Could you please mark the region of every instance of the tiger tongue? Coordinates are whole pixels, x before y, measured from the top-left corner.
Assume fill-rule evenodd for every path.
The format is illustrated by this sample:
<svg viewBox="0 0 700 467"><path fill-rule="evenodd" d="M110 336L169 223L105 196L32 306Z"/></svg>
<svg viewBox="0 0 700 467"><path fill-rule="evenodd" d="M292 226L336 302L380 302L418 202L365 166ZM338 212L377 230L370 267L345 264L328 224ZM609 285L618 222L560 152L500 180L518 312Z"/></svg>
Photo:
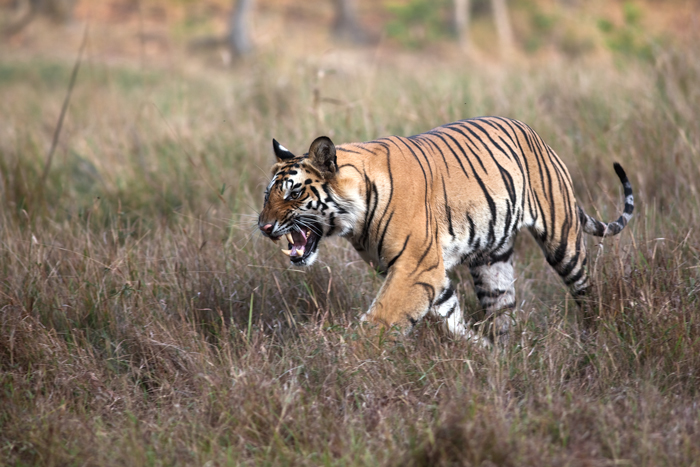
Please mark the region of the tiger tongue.
<svg viewBox="0 0 700 467"><path fill-rule="evenodd" d="M307 242L307 238L306 234L302 231L291 231L293 232L285 234L290 245L290 250L281 250L286 254L292 257L298 256L302 256L305 250L305 246Z"/></svg>
<svg viewBox="0 0 700 467"><path fill-rule="evenodd" d="M304 232L302 231L298 231L294 230L296 231L292 231L292 237L294 241L293 243L295 247L301 247L305 246L307 242L307 238Z"/></svg>

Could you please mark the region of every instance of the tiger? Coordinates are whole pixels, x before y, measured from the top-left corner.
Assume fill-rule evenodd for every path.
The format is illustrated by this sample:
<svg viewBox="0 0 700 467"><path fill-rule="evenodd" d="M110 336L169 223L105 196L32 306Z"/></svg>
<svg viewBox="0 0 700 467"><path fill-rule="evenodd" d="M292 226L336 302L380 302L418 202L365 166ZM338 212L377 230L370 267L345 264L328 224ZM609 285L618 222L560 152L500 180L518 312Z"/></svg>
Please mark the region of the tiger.
<svg viewBox="0 0 700 467"><path fill-rule="evenodd" d="M262 234L274 241L286 240L283 252L294 266L309 266L317 260L322 239L333 236L346 237L360 256L384 277L380 290L361 320L387 327L397 326L409 332L427 314L436 316L453 335L477 338L479 323L491 322L488 334L493 339L508 332L516 306L513 261L514 242L520 229L527 228L580 306L592 286L586 270L587 256L583 233L603 238L619 234L631 219L634 208L633 189L620 163L612 164L625 192L624 210L617 220L606 224L588 215L576 201L569 171L553 149L529 126L517 120L492 116L456 121L410 137L390 136L371 141L335 145L328 136L316 137L305 154L298 156L273 139L272 143L276 162L272 167L272 177L265 190L263 207L257 222ZM448 272L462 263L468 266L484 320L465 319Z"/></svg>

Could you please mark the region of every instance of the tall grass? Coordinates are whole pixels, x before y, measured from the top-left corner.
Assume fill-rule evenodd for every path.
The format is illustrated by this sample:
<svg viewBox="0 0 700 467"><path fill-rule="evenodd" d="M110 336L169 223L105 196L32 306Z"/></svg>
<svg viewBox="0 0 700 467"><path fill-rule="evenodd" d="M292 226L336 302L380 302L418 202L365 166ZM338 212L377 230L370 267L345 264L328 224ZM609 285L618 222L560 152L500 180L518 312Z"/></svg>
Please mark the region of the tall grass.
<svg viewBox="0 0 700 467"><path fill-rule="evenodd" d="M653 64L567 63L489 71L468 63L417 67L371 61L329 63L269 55L230 73L148 69L143 71L88 62L81 71L46 185L40 179L72 64L9 59L0 64L0 414L0 460L8 465L696 465L700 456L700 318L700 207L697 182L700 178L700 55L694 50L658 51ZM493 113L521 119L537 130L563 158L574 176L578 199L588 212L608 220L616 217L623 200L611 163L620 160L630 176L638 202L633 222L618 239L589 242L598 316L592 329L580 330L573 303L531 239L524 234L516 246L517 293L522 321L508 344L488 351L444 335L429 321L407 338L390 331L368 334L356 324L358 315L368 307L381 282L343 241L322 244L322 262L307 270L290 269L279 251L255 233L255 213L260 207L271 161L271 137L302 153L315 136L328 133L336 143L424 131L449 120ZM455 271L466 313L477 310L467 270Z"/></svg>

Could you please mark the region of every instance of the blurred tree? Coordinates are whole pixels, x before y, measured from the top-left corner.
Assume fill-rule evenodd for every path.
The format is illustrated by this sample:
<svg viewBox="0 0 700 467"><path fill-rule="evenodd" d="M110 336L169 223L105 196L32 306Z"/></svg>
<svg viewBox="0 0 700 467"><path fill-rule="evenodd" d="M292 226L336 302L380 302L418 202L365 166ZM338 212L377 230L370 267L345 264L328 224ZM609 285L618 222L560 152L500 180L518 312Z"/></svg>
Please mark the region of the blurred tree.
<svg viewBox="0 0 700 467"><path fill-rule="evenodd" d="M469 35L470 7L470 0L454 0L454 26L460 46L465 51L469 51L470 46Z"/></svg>
<svg viewBox="0 0 700 467"><path fill-rule="evenodd" d="M72 19L75 0L17 0L15 3L15 8L18 13L19 19L11 22L9 26L5 28L4 34L10 36L19 32L38 16L44 16L58 23L64 23Z"/></svg>
<svg viewBox="0 0 700 467"><path fill-rule="evenodd" d="M335 36L339 39L358 44L362 44L368 42L368 34L361 26L357 18L355 0L333 0L336 15L332 31Z"/></svg>
<svg viewBox="0 0 700 467"><path fill-rule="evenodd" d="M434 41L449 37L446 25L446 17L453 17L446 9L451 5L452 0L410 0L403 3L387 4L387 9L394 15L394 19L385 24L388 35L395 38L406 47L413 48L421 48Z"/></svg>
<svg viewBox="0 0 700 467"><path fill-rule="evenodd" d="M229 23L228 44L233 54L239 56L243 56L249 54L253 48L250 38L249 26L250 18L250 13L253 7L254 0L234 0L234 3Z"/></svg>
<svg viewBox="0 0 700 467"><path fill-rule="evenodd" d="M491 0L492 8L501 50L501 53L505 56L511 55L513 51L513 35L506 0Z"/></svg>
<svg viewBox="0 0 700 467"><path fill-rule="evenodd" d="M499 40L499 45L503 56L508 56L512 54L514 46L513 34L506 0L491 0L491 8L494 19ZM453 0L454 12L453 16L455 29L460 45L464 51L468 51L470 47L469 32L469 24L471 16L470 12L471 8L471 0Z"/></svg>

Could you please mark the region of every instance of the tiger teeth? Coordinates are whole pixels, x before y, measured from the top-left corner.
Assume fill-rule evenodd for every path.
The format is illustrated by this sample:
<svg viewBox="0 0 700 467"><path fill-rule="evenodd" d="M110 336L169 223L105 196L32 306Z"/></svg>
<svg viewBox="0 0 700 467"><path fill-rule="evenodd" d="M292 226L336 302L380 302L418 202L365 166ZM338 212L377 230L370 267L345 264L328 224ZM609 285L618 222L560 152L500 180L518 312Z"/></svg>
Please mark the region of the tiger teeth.
<svg viewBox="0 0 700 467"><path fill-rule="evenodd" d="M296 255L300 257L303 256L305 248L303 246L296 250Z"/></svg>
<svg viewBox="0 0 700 467"><path fill-rule="evenodd" d="M289 232L288 231L285 235L289 243L293 244L295 243L291 233Z"/></svg>
<svg viewBox="0 0 700 467"><path fill-rule="evenodd" d="M288 250L282 249L281 252L286 255L291 257L291 250Z"/></svg>

